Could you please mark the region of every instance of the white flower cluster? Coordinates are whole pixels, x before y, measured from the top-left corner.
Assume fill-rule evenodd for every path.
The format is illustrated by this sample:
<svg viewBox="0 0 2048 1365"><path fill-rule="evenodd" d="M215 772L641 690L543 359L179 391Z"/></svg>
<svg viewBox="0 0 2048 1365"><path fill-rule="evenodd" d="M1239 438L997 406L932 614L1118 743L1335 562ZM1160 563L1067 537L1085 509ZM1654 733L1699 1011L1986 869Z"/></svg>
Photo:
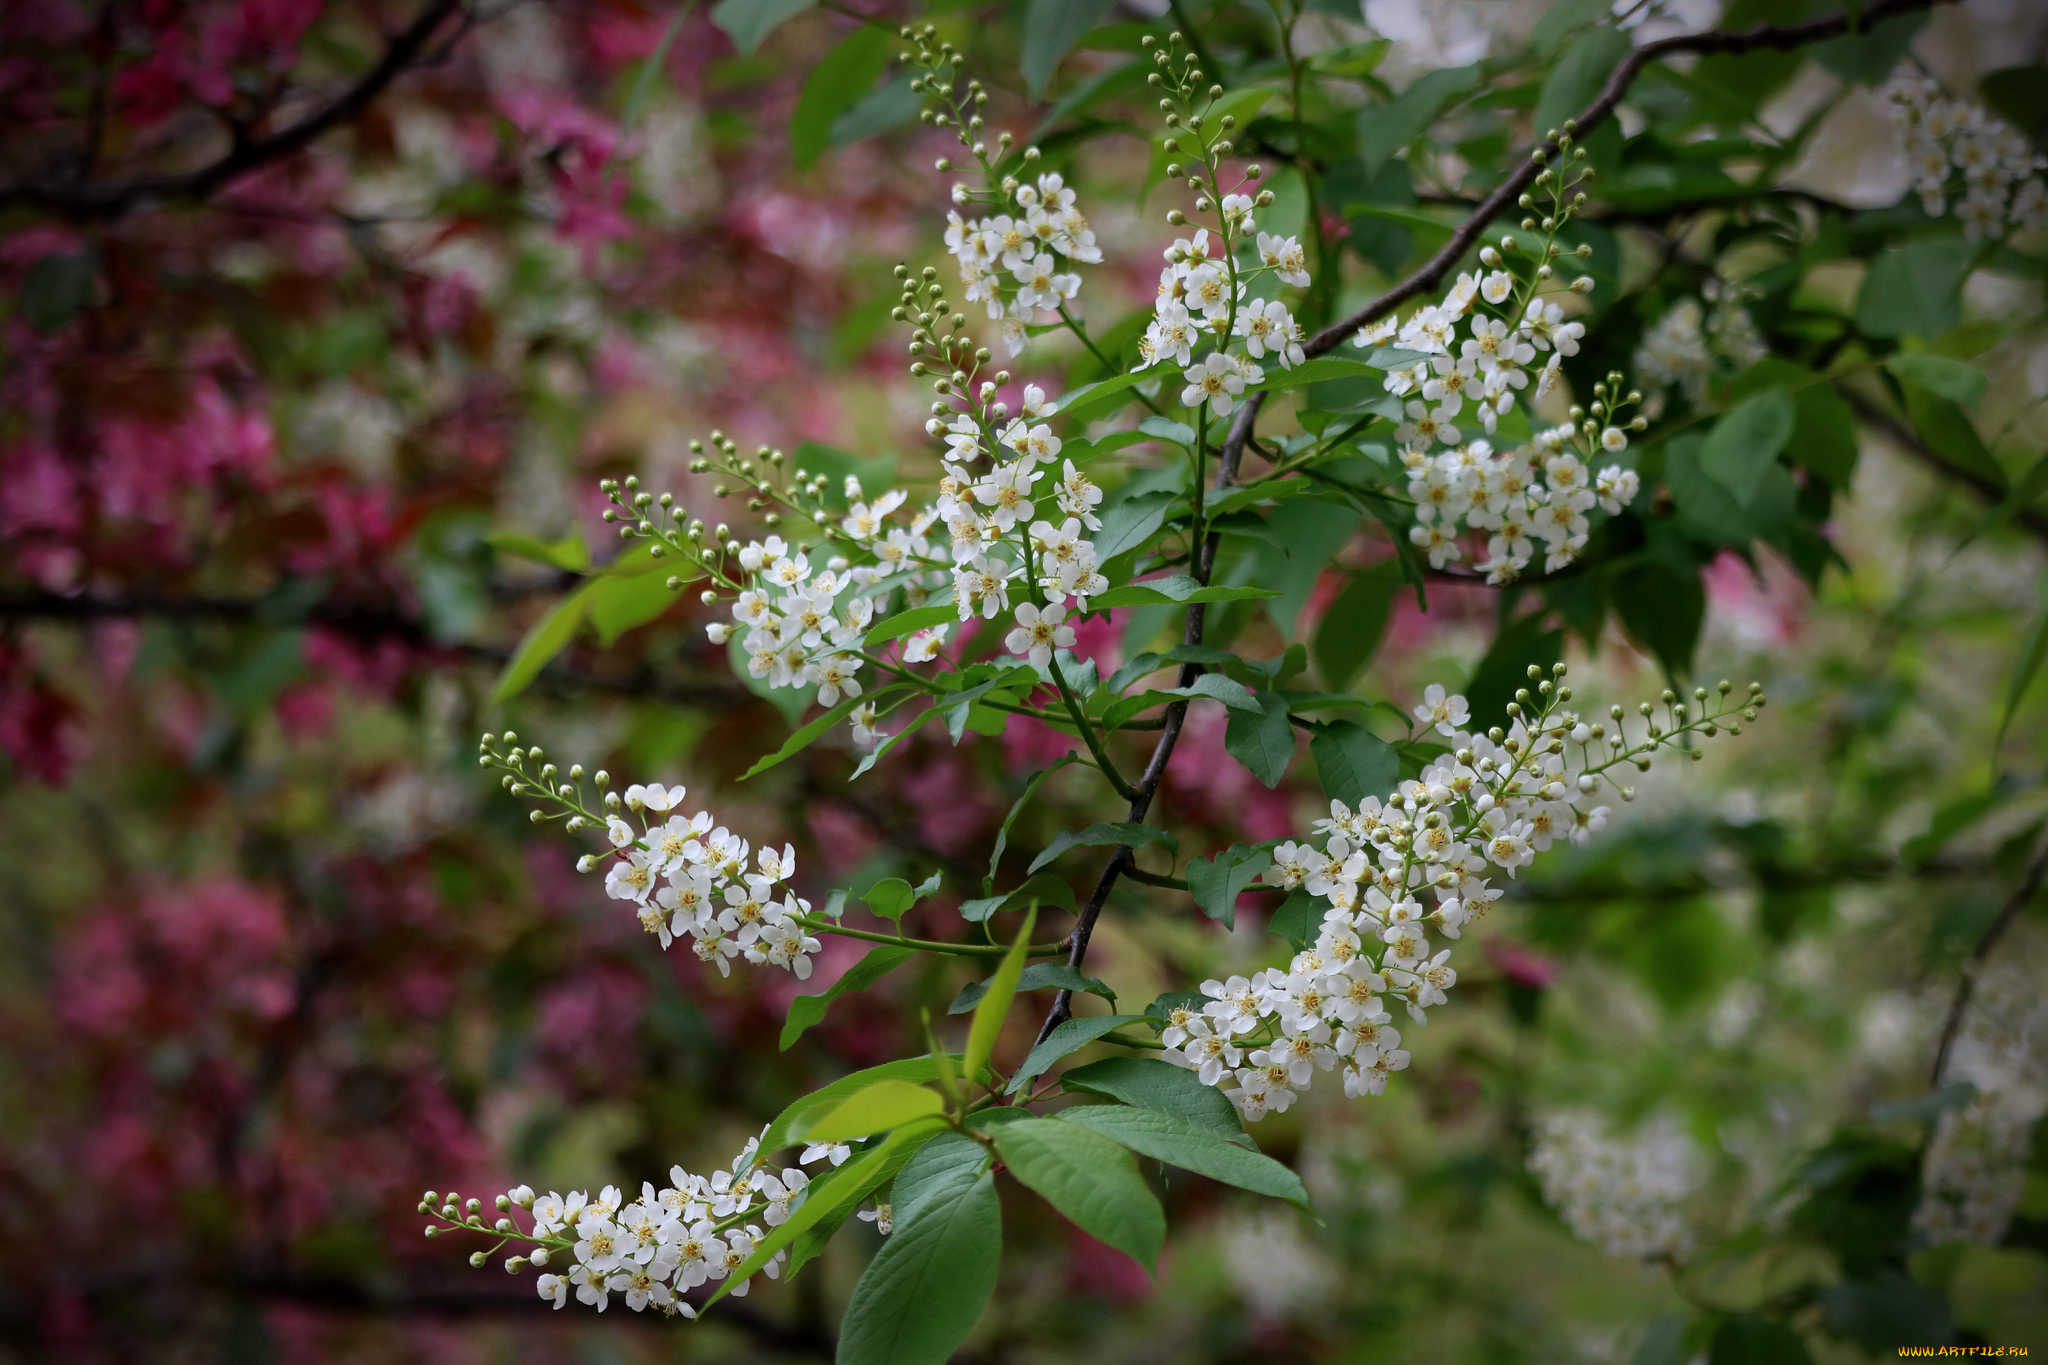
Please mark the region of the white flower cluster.
<svg viewBox="0 0 2048 1365"><path fill-rule="evenodd" d="M2025 1188L2034 1128L2048 1110L2048 996L2039 989L2046 945L2038 933L2010 941L1995 966L1978 980L1968 1026L1957 1039L1949 1075L1972 1082L1978 1092L1967 1104L1942 1116L1924 1160L1921 1202L1915 1213L1915 1227L1929 1243L1964 1241L1994 1246L2003 1239Z"/></svg>
<svg viewBox="0 0 2048 1365"><path fill-rule="evenodd" d="M1545 1201L1558 1211L1577 1236L1616 1257L1646 1260L1683 1256L1693 1241L1680 1207L1700 1182L1696 1148L1672 1119L1655 1118L1624 1138L1605 1132L1604 1119L1591 1112L1573 1110L1545 1115L1536 1122L1528 1166L1539 1182Z"/></svg>
<svg viewBox="0 0 2048 1365"><path fill-rule="evenodd" d="M1438 570L1466 556L1459 537L1469 529L1487 532L1485 555L1476 565L1494 583L1512 582L1532 563L1539 541L1544 549L1544 573L1572 564L1587 543L1592 508L1618 514L1640 491L1636 473L1615 464L1590 472L1595 447L1611 456L1627 449L1628 427L1621 415L1629 400L1604 392L1585 425L1565 424L1540 432L1529 445L1496 450L1488 438L1467 439L1459 425L1468 405L1490 435L1526 388L1541 396L1558 380L1561 358L1577 354L1585 324L1567 318L1557 304L1536 297L1533 281L1525 291L1496 246L1482 250L1483 276L1462 272L1442 303L1423 307L1404 321L1391 317L1361 329L1353 342L1368 349L1391 344L1423 357L1389 372L1384 387L1404 402L1405 420L1395 432L1417 514L1408 536ZM1581 276L1572 289L1583 293L1591 279Z"/></svg>
<svg viewBox="0 0 2048 1365"><path fill-rule="evenodd" d="M479 1201L426 1193L419 1211L440 1221L426 1229L429 1236L457 1229L497 1234L499 1244L522 1243L531 1249L504 1262L509 1273L537 1269L536 1293L559 1310L571 1296L603 1313L616 1293L635 1313L649 1309L693 1319L697 1311L682 1297L700 1286L722 1282L740 1270L768 1229L787 1221L807 1196L810 1177L799 1166L773 1171L760 1164L759 1139L751 1139L727 1169L705 1177L672 1166L667 1187L657 1190L650 1181L630 1203L616 1187L541 1196L524 1184L498 1198L499 1219L488 1225L481 1216ZM851 1152L846 1143L810 1146L800 1161L842 1164ZM779 1278L789 1253L781 1250L759 1267L770 1279ZM738 1282L729 1292L745 1296L751 1279ZM472 1265L485 1265L492 1252L474 1253ZM515 1207L529 1215L524 1228L512 1211Z"/></svg>
<svg viewBox="0 0 2048 1365"><path fill-rule="evenodd" d="M998 323L1009 354L1014 357L1025 348L1028 321L1043 311L1056 311L1078 294L1079 274L1060 271L1061 261L1099 263L1103 256L1085 216L1075 206L1075 193L1057 172L1047 172L1029 184L1009 178L982 197L1006 197L1005 211L971 221L950 210L944 243L958 265L966 300L982 304L990 320ZM977 196L962 183L952 191L956 204L970 204Z"/></svg>
<svg viewBox="0 0 2048 1365"><path fill-rule="evenodd" d="M1741 288L1712 279L1702 288L1703 299L1689 297L1678 300L1644 333L1632 360L1638 380L1650 391L1643 411L1652 419L1662 414L1666 390L1676 387L1692 407L1703 405L1718 362L1737 374L1766 356L1768 350L1751 315L1742 305Z"/></svg>
<svg viewBox="0 0 2048 1365"><path fill-rule="evenodd" d="M688 939L698 958L729 976L733 957L789 970L799 979L808 979L820 942L806 931L810 904L785 888L779 900L777 888L795 874L794 846L757 849L750 866L748 841L719 824L709 811L683 815L684 787L653 785L628 786L618 806L639 818L638 828L614 809L603 820L614 854L606 869L606 894L631 904L640 923L666 950L677 938ZM579 870L594 871L604 860L590 854L578 861Z"/></svg>
<svg viewBox="0 0 2048 1365"><path fill-rule="evenodd" d="M1234 192L1222 197L1221 215L1232 236L1212 236L1206 227L1168 246L1159 280L1154 315L1139 343L1139 369L1167 361L1183 369L1182 405L1192 408L1205 403L1216 417L1231 414L1246 388L1264 381L1263 359L1283 369L1302 363L1305 332L1282 301L1254 297L1253 284L1263 275L1271 275L1281 284L1305 288L1310 282L1304 248L1296 237L1281 237L1257 231L1252 197ZM1232 242L1251 241L1260 263L1245 267L1232 255Z"/></svg>
<svg viewBox="0 0 2048 1365"><path fill-rule="evenodd" d="M930 432L946 441L948 453L936 500L911 511L900 488L869 501L856 478L844 483L850 508L837 527L840 552L813 563L815 547L795 547L777 534L739 547L737 560L752 578L732 602L732 624L713 623L708 634L721 644L739 630L749 673L777 688L810 686L827 707L862 693L863 641L880 604L900 589L907 607L925 606L949 590L961 621L1011 611L1013 594L1032 599L1016 603L1008 647L1041 668L1075 639L1068 612L1085 613L1088 598L1108 590L1089 531L1100 529L1101 489L1067 459L1049 491L1042 486L1062 448L1047 422L1051 405L1039 385L1027 385L1016 417L987 390L975 408L930 423ZM904 663L922 663L935 657L951 628L941 625L914 631L901 650ZM874 713L864 706L853 714L856 740L872 743Z"/></svg>
<svg viewBox="0 0 2048 1365"><path fill-rule="evenodd" d="M1933 81L1909 78L1889 89L1901 144L1922 208L1936 218L1948 212L1953 194L1961 192L1954 210L1969 240L1999 239L2010 226L2032 231L2048 228L2048 184L2041 175L2048 165L2025 134L1975 104L1947 97Z"/></svg>
<svg viewBox="0 0 2048 1365"><path fill-rule="evenodd" d="M1176 1010L1162 1036L1165 1059L1198 1071L1205 1084L1222 1086L1248 1120L1286 1109L1318 1072L1339 1068L1350 1096L1383 1093L1388 1076L1410 1062L1387 1005L1399 1004L1418 1025L1456 982L1448 948L1435 948L1431 933L1453 940L1501 894L1486 880L1489 866L1511 875L1560 839L1582 843L1604 826L1609 809L1589 802L1599 778L1570 774L1569 751L1582 755L1581 772L1613 757L1594 748L1607 738L1604 728L1554 710L1532 731L1518 719L1498 739L1466 731L1467 701L1431 684L1415 715L1448 739L1453 753L1382 801L1368 797L1355 811L1339 801L1315 828L1323 842L1280 843L1264 882L1291 891L1299 888L1328 902L1316 940L1282 968L1202 983L1206 1006Z"/></svg>

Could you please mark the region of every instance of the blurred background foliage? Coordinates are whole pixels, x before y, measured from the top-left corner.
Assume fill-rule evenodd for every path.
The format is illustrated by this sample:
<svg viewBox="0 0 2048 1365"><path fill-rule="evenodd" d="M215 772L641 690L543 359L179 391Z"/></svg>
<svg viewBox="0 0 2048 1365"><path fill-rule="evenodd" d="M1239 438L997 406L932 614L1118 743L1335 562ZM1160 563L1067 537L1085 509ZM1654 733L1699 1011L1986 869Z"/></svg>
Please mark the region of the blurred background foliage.
<svg viewBox="0 0 2048 1365"><path fill-rule="evenodd" d="M1066 744L1049 731L908 742L894 772L848 783L845 749L820 745L755 784L735 780L793 724L705 643L697 604L609 563L596 480L631 473L699 499L685 443L713 427L833 471L886 454L910 477L934 471L889 323L893 263L937 261L944 195L889 30L909 9L873 4L19 0L0 11L0 891L0 1350L23 1361L818 1359L866 1248L842 1244L789 1293L773 1287L699 1325L547 1314L524 1283L476 1275L418 1237L418 1190L625 1181L729 1152L795 1093L918 1046L903 1021L962 982L894 977L778 1051L793 984L711 976L643 939L474 766L475 733L508 722L562 754L688 784L736 823L787 832L819 893L901 873L971 895L1008 803ZM1645 779L1604 840L1523 878L1482 932L1465 1002L1416 1035L1410 1081L1365 1104L1319 1094L1258 1133L1310 1181L1320 1223L1194 1181L1171 1191L1174 1238L1158 1282L1069 1227L1015 1211L1006 1280L973 1360L1854 1361L1918 1338L2048 1346L2048 1159L2040 1134L2043 834L2042 453L2048 373L2040 236L1972 243L1913 204L1879 84L1909 61L2039 139L2044 13L2026 3L1970 0L1817 47L1655 66L1591 146L1603 179L1584 227L1601 285L1577 375L1627 368L1662 407L1640 465L1654 496L1572 575L1513 590L1419 572L1398 533L1311 517L1243 563L1285 606L1220 612L1225 631L1303 644L1323 685L1410 705L1430 680L1503 695L1530 658L1569 657L1582 695L1624 699L1676 679L1762 678L1777 703L1743 744ZM1822 3L1635 5L1617 30L1602 3L1283 3L1033 3L935 7L1012 126L1078 182L1110 262L1090 276L1094 332L1113 349L1142 327L1165 197L1137 39L1177 22L1209 53L1271 165L1280 221L1321 225L1311 327L1373 296L1437 248L1522 147L1592 95L1632 39L1825 13ZM1671 1119L1704 1157L1686 1264L1636 1266L1576 1240L1526 1167L1544 1114ZM1989 1239L1935 1245L1914 1225L1930 1140L1975 1088L2011 1088L2030 1150L2015 1215ZM1273 790L1221 759L1221 721L1197 711L1168 781L1184 847L1277 837L1315 814L1306 767ZM1229 933L1192 914L1103 924L1092 970L1137 1002L1261 950L1266 897ZM1786 454L1742 500L1700 472L1708 424L1763 387L1799 385ZM1013 858L1087 816L1062 772L1009 838ZM1054 336L1030 362L1061 386L1095 377L1097 361ZM1158 625L1138 614L1084 645L1107 660ZM1897 355L1967 362L1977 382Z"/></svg>

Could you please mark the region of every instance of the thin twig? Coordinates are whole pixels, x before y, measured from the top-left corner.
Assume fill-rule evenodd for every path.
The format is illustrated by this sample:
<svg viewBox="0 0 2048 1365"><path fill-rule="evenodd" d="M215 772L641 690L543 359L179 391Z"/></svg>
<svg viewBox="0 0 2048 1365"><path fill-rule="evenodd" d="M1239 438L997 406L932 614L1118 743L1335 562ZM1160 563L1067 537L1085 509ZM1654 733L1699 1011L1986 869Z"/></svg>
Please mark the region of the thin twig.
<svg viewBox="0 0 2048 1365"><path fill-rule="evenodd" d="M400 74L422 61L429 41L448 18L463 8L464 0L430 0L411 24L390 39L380 59L342 94L275 133L235 143L225 154L191 172L114 181L64 180L0 185L0 209L27 205L72 218L116 218L140 203L173 200L204 200L250 172L293 155L332 130L356 120Z"/></svg>
<svg viewBox="0 0 2048 1365"><path fill-rule="evenodd" d="M2019 883L1978 940L1965 963L1941 1033L1930 1077L1930 1087L1939 1087L1974 993L1977 977L1982 965L2013 922L2039 891L2048 873L2048 842L2044 842Z"/></svg>

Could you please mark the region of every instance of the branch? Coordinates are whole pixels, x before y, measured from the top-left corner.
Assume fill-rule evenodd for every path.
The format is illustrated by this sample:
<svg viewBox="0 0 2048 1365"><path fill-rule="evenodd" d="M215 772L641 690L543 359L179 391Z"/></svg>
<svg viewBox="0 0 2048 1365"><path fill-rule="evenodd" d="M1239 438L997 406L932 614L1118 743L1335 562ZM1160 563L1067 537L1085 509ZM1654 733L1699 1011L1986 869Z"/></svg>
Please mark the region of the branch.
<svg viewBox="0 0 2048 1365"><path fill-rule="evenodd" d="M1992 506L2000 505L2008 491L1974 472L1957 467L1941 457L1911 428L1863 394L1852 389L1840 388L1841 393L1859 418L1877 428L1925 467L1947 481L1961 485ZM2039 539L2048 541L2048 516L2032 507L2017 512L2011 519Z"/></svg>
<svg viewBox="0 0 2048 1365"><path fill-rule="evenodd" d="M71 218L117 218L139 203L179 199L204 200L249 172L297 153L331 130L358 119L397 77L420 61L430 40L446 19L463 8L465 0L430 0L411 24L390 39L381 57L361 78L328 103L270 135L237 142L227 153L195 170L180 174L111 181L26 182L0 186L0 210L20 206L34 207Z"/></svg>
<svg viewBox="0 0 2048 1365"><path fill-rule="evenodd" d="M2048 876L2048 843L2044 843L2012 894L2004 903L1974 947L1965 963L1957 989L1944 1022L1930 1076L1930 1088L1939 1087L1973 995L1978 974L1985 960L2019 914L2032 900Z"/></svg>
<svg viewBox="0 0 2048 1365"><path fill-rule="evenodd" d="M1851 18L1845 13L1798 25L1758 25L1742 31L1712 30L1662 39L1634 48L1609 76L1599 96L1573 119L1579 139L1612 116L1622 97L1649 63L1680 54L1737 54L1755 50L1792 48L1849 33ZM1512 208L1544 168L1531 157L1477 205L1472 215L1421 268L1357 312L1314 335L1303 348L1310 358L1328 352L1361 327L1383 318L1406 301L1434 289L1482 235L1493 219ZM1930 8L1947 0L1877 0L1862 7L1860 25L1866 27L1899 14ZM1549 158L1558 154L1557 143L1546 141L1540 149Z"/></svg>
<svg viewBox="0 0 2048 1365"><path fill-rule="evenodd" d="M1844 14L1804 24L1783 26L1760 25L1739 32L1711 31L1663 39L1635 48L1610 75L1600 95L1574 118L1579 137L1609 118L1630 86L1648 63L1679 53L1740 53L1763 48L1789 48L1842 35L1850 30L1850 18ZM1493 219L1511 207L1543 169L1532 155L1478 204L1472 215L1421 268L1357 312L1317 332L1303 346L1307 359L1327 353L1365 326L1389 314L1406 301L1433 290L1475 244ZM1189 701L1183 697L1166 708L1161 732L1129 806L1128 822L1143 824L1183 727ZM1071 934L1068 962L1078 970L1110 892L1135 863L1131 848L1119 845L1105 867ZM1264 402L1265 390L1249 395L1233 421L1219 454L1216 488L1232 483ZM1928 8L1945 0L1877 0L1863 7L1860 22L1866 26L1897 14ZM1059 991L1037 1036L1041 1042L1071 1014L1071 992ZM1208 584L1219 540L1213 531L1204 539L1193 567L1197 582ZM1182 640L1193 647L1202 643L1206 606L1198 603L1188 606ZM1178 685L1189 687L1203 670L1201 664L1183 664ZM1548 158L1559 150L1547 140L1541 149Z"/></svg>

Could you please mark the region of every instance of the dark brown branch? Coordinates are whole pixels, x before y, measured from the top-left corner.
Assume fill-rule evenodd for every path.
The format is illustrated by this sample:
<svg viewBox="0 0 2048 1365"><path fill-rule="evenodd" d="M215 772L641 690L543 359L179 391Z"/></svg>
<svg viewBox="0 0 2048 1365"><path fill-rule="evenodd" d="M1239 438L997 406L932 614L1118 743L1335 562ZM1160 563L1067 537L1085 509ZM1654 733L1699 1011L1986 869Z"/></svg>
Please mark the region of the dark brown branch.
<svg viewBox="0 0 2048 1365"><path fill-rule="evenodd" d="M390 39L380 59L353 84L327 103L269 136L238 139L225 154L191 172L114 181L64 180L0 185L0 209L29 206L74 219L120 217L138 204L174 200L203 201L246 174L297 153L327 133L358 119L396 78L422 61L430 40L447 19L463 8L464 0L430 0L411 24Z"/></svg>
<svg viewBox="0 0 2048 1365"><path fill-rule="evenodd" d="M1599 96L1572 120L1580 138L1612 116L1623 96L1647 64L1679 54L1736 54L1762 49L1793 48L1843 35L1851 27L1848 13L1797 25L1757 25L1742 31L1713 30L1661 39L1634 48L1609 76ZM1325 353L1362 327L1383 318L1406 301L1434 289L1476 243L1493 220L1512 208L1544 168L1533 156L1477 204L1471 216L1420 269L1358 311L1316 334L1303 348L1309 357ZM1862 7L1860 23L1865 27L1902 13L1925 9L1948 0L1878 0ZM1547 159L1557 156L1557 144L1546 140L1540 150Z"/></svg>
<svg viewBox="0 0 2048 1365"><path fill-rule="evenodd" d="M1926 468L1945 480L1965 487L1988 504L1996 506L2005 498L2008 491L1980 475L1952 464L1940 456L1911 428L1863 394L1850 390L1843 390L1846 400L1859 418L1879 430ZM2011 521L2024 527L2039 540L2048 541L2048 516L2034 508L2024 508L2015 513Z"/></svg>
<svg viewBox="0 0 2048 1365"><path fill-rule="evenodd" d="M2037 894L2048 875L2048 842L2044 842L2011 895L2003 904L1972 950L1964 965L1956 991L1944 1022L1930 1076L1930 1086L1939 1087L1974 993L1977 977L1983 964L2013 922Z"/></svg>
<svg viewBox="0 0 2048 1365"><path fill-rule="evenodd" d="M1480 202L1469 218L1421 268L1354 314L1317 332L1303 345L1307 358L1326 354L1367 325L1389 315L1404 302L1435 289L1479 239L1493 220L1512 207L1544 169L1533 155ZM1804 24L1783 26L1759 25L1738 32L1710 31L1659 40L1633 49L1610 75L1598 97L1572 120L1579 137L1611 117L1624 94L1648 63L1682 53L1740 53L1763 48L1792 48L1849 32L1850 18L1844 14ZM1135 786L1127 821L1143 824L1183 728L1188 701L1180 698L1169 706L1147 767ZM1080 968L1095 925L1115 884L1134 865L1131 848L1117 847L1080 914L1070 939L1069 965ZM1219 453L1216 488L1232 483L1266 396L1262 391L1249 395L1232 424ZM1872 24L1901 13L1927 8L1944 0L1876 0L1862 8L1861 23ZM1037 1035L1042 1042L1071 1012L1071 992L1059 992ZM1219 540L1213 531L1203 542L1193 570L1198 582L1208 583ZM1206 607L1198 603L1187 607L1183 639L1189 645L1201 645ZM1181 666L1180 686L1190 686L1203 669L1193 663ZM1541 149L1546 159L1558 155L1557 145L1547 140Z"/></svg>

